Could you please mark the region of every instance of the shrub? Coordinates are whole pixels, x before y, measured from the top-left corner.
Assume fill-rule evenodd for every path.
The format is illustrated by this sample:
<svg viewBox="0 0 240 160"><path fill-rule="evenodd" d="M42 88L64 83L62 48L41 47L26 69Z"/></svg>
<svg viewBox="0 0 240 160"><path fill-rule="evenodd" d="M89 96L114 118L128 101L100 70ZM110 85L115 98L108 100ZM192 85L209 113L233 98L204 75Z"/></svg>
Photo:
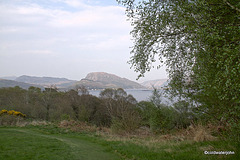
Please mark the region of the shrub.
<svg viewBox="0 0 240 160"><path fill-rule="evenodd" d="M20 112L12 110L8 111L4 109L0 111L0 115L4 115L5 114L17 116L24 117L26 117L26 115Z"/></svg>
<svg viewBox="0 0 240 160"><path fill-rule="evenodd" d="M175 126L175 118L176 112L173 108L165 106L161 107L163 108L155 108L152 112L151 116L149 120L150 126L151 131L156 133L160 132L164 132L173 129Z"/></svg>
<svg viewBox="0 0 240 160"><path fill-rule="evenodd" d="M167 130L173 129L174 128L176 124L176 120L175 115L176 117L176 111L171 107L167 106L163 104L159 104L156 106L153 102L149 102L143 101L138 103L139 112L141 116L142 120L142 125L149 127L150 127L151 132L157 133L160 132L164 132Z"/></svg>
<svg viewBox="0 0 240 160"><path fill-rule="evenodd" d="M62 114L61 116L61 120L68 120L69 122L70 118L70 115L66 114Z"/></svg>
<svg viewBox="0 0 240 160"><path fill-rule="evenodd" d="M211 141L216 140L216 137L212 136L212 131L213 133L214 128L206 126L200 125L202 124L196 124L198 125L191 124L187 129L186 131L188 131L189 136L193 138L193 140L197 142L204 141Z"/></svg>
<svg viewBox="0 0 240 160"><path fill-rule="evenodd" d="M0 125L16 125L20 123L23 119L24 117L25 119L26 115L20 112L12 110L8 111L4 109L0 111Z"/></svg>
<svg viewBox="0 0 240 160"><path fill-rule="evenodd" d="M186 128L190 125L192 120L194 120L195 117L193 113L189 103L183 100L181 101L179 101L173 104L174 109L176 110L176 116L175 114L176 121L175 119L176 123L176 127L179 128Z"/></svg>
<svg viewBox="0 0 240 160"><path fill-rule="evenodd" d="M139 128L140 123L140 119L139 115L135 112L134 112L128 111L130 112L125 113L123 117L113 117L112 120L111 128L114 133L122 134L123 133L128 133L135 132L135 130Z"/></svg>

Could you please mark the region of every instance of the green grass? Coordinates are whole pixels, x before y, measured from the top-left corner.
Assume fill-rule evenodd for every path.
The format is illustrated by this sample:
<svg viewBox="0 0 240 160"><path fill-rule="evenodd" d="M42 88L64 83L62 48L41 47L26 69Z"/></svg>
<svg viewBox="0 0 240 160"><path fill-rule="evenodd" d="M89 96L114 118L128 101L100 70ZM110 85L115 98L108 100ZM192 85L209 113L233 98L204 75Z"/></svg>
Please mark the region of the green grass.
<svg viewBox="0 0 240 160"><path fill-rule="evenodd" d="M230 159L228 160L240 159L239 154L239 147L236 143L229 141L196 142L190 141L181 141L183 142L173 141L157 142L152 146L144 145L149 139L142 140L141 143L134 143L134 139L130 141L123 141L105 140L107 139L94 134L80 133L76 133L65 130L52 125L53 126L29 127L20 128L14 127L13 128L7 127L0 127L0 159L8 160L23 159L40 159L59 160L63 159L70 160L80 159L85 160L90 160L95 159L99 160L103 159L105 160L109 159L113 160L117 159L148 160L201 160ZM234 151L236 155L204 155L204 150L209 151Z"/></svg>
<svg viewBox="0 0 240 160"><path fill-rule="evenodd" d="M45 134L42 130L36 131L36 129L22 128L0 128L0 159L9 160L16 160L14 159L23 160L27 159L32 160L92 160L105 160L120 159L117 155L113 154L110 150L98 144L93 143L84 139L81 135L79 136L75 134L54 134L46 132Z"/></svg>
<svg viewBox="0 0 240 160"><path fill-rule="evenodd" d="M123 155L130 159L153 160L157 159L164 160L206 160L210 159L214 160L219 159L227 159L231 160L235 159L238 160L240 159L238 150L239 152L239 149L237 149L230 144L226 142L221 142L216 142L170 142L167 144L159 144L158 148L157 149L147 147L143 145L142 146L131 143L119 143L114 145L113 149L117 150ZM207 151L235 151L236 155L205 155L204 153L205 149Z"/></svg>

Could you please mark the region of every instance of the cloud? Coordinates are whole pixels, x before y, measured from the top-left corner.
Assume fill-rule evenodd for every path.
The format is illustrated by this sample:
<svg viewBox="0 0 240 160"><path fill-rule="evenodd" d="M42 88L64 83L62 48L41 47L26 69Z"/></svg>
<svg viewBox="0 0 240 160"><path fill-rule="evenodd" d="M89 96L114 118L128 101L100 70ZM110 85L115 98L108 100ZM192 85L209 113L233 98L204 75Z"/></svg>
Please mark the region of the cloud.
<svg viewBox="0 0 240 160"><path fill-rule="evenodd" d="M25 50L24 53L26 54L39 55L48 55L49 56L50 55L54 55L54 52L50 50Z"/></svg>
<svg viewBox="0 0 240 160"><path fill-rule="evenodd" d="M62 9L53 10L44 8L39 5L35 4L30 4L32 5L12 6L8 7L5 11L0 11L1 15L6 17L2 19L0 31L1 34L6 34L9 32L16 32L13 34L20 34L22 38L26 39L25 36L28 38L41 40L41 39L49 41L49 39L55 39L55 43L59 38L60 42L62 39L69 40L80 40L76 37L79 37L85 39L85 43L96 40L95 43L102 43L102 41L109 41L109 39L103 39L109 37L101 35L110 35L114 37L123 36L119 34L119 31L129 29L124 21L125 17L123 13L123 8L114 6L101 7L97 6L95 7L89 6L85 8L80 11L76 12L67 11ZM64 1L69 4L73 4L77 5L79 1ZM117 38L115 38L115 43L119 43L118 42ZM82 44L83 42L81 39L80 41ZM1 5L0 8L4 8ZM128 35L128 32L124 33Z"/></svg>
<svg viewBox="0 0 240 160"><path fill-rule="evenodd" d="M62 28L77 28L81 29L81 27L87 27L91 29L98 30L106 31L110 30L115 29L121 29L121 27L125 28L127 25L126 21L125 23L125 18L126 18L124 14L123 8L114 6L109 6L105 7L92 7L86 8L83 10L76 12L69 12L65 13L61 12L55 13L55 17L50 20L52 21L49 21L49 25L53 27ZM116 31L117 34L117 30Z"/></svg>
<svg viewBox="0 0 240 160"><path fill-rule="evenodd" d="M78 66L78 68L83 68L87 65L95 61L96 65L90 68L99 68L103 61L108 62L113 61L113 56L124 54L117 51L122 51L123 46L125 43L127 49L129 42L122 39L123 36L127 37L129 33L129 26L125 21L124 9L118 6L92 6L83 2L87 1L65 0L52 0L52 4L46 7L46 4L36 3L40 1L32 1L28 0L23 3L17 3L13 0L6 3L0 3L0 52L1 50L0 56L4 58L3 54L14 55L17 60L16 63L26 63L26 56L33 57L34 55L38 58L32 58L31 61L36 61L36 64L39 64L38 59L46 59L50 55L54 55L58 61L62 60L62 64L65 61L76 63L73 60L78 59L82 62L73 66ZM70 7L74 7L76 9L68 8ZM50 63L49 61L45 61L45 63ZM56 62L50 62L54 64ZM33 64L34 62L28 63Z"/></svg>
<svg viewBox="0 0 240 160"><path fill-rule="evenodd" d="M64 3L65 3L70 6L72 7L79 8L83 8L81 7L85 8L88 8L89 6L85 4L83 0L59 0ZM86 3L86 0L85 1Z"/></svg>
<svg viewBox="0 0 240 160"><path fill-rule="evenodd" d="M80 79L84 77L86 73L94 71L103 71L118 74L123 77L128 77L128 72L133 75L129 68L130 66L126 63L129 57L129 48L132 44L129 33L131 29L130 24L126 21L125 8L115 5L99 5L105 1L83 0L54 0L44 1L26 0L22 1L16 0L0 1L0 68L5 68L0 71L0 74L9 75L29 74L30 75L34 73L34 75L44 73L48 76L59 76L64 77L64 74L68 73L69 78L76 79ZM11 60L14 63L15 69L8 65ZM56 75L51 75L53 73Z"/></svg>

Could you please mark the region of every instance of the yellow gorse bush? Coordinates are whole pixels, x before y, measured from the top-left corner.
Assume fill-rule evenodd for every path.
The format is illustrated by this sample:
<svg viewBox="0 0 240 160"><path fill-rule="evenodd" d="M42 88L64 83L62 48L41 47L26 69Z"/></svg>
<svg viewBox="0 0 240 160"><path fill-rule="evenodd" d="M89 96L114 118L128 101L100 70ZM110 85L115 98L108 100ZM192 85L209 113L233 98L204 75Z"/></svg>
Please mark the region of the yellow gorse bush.
<svg viewBox="0 0 240 160"><path fill-rule="evenodd" d="M1 109L0 114L9 112L6 110L2 110Z"/></svg>
<svg viewBox="0 0 240 160"><path fill-rule="evenodd" d="M26 115L20 112L12 110L8 111L4 109L0 111L0 115L5 114L18 116L22 117L26 117Z"/></svg>

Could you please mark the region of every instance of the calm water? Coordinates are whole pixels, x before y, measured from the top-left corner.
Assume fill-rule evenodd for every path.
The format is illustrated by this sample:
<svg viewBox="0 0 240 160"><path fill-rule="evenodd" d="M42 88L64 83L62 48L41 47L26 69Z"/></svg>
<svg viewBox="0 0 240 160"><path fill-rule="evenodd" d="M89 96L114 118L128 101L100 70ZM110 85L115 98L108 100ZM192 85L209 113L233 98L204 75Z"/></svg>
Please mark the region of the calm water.
<svg viewBox="0 0 240 160"><path fill-rule="evenodd" d="M152 90L139 90L129 89L124 90L128 93L126 94L131 94L138 102L143 101L148 101L150 96L152 95ZM91 90L88 92L92 95L99 97L99 95L102 90ZM165 103L168 103L169 101L169 100L163 97L162 99L163 101L161 102Z"/></svg>
<svg viewBox="0 0 240 160"><path fill-rule="evenodd" d="M128 93L126 94L130 94L138 101L143 101L143 100L147 101L152 94L152 90L129 90L131 89L127 90L128 89L124 90ZM89 92L90 94L98 97L100 93L102 90L90 90Z"/></svg>

